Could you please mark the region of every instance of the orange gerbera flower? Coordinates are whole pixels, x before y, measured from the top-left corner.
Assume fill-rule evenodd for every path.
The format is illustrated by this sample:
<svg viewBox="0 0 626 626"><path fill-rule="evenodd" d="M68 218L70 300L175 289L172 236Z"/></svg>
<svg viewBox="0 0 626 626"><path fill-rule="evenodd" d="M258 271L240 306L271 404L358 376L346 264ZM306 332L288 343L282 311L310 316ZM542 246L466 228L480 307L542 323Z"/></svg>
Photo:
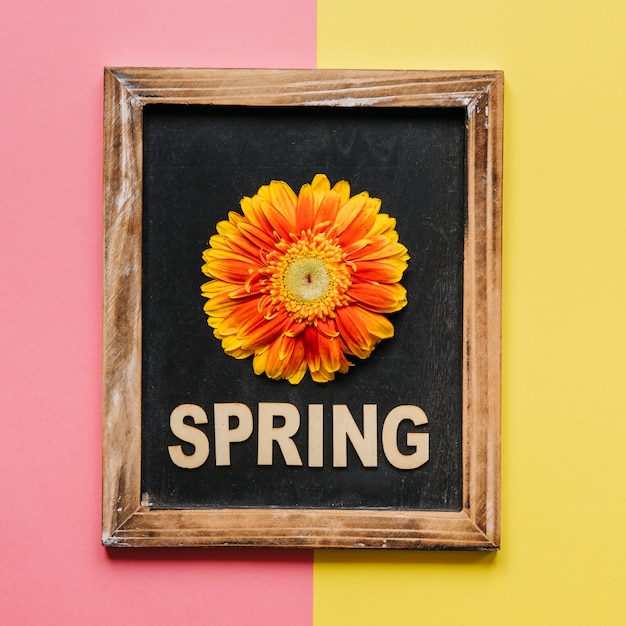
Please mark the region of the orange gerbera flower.
<svg viewBox="0 0 626 626"><path fill-rule="evenodd" d="M336 372L346 373L352 364L346 357L368 358L379 341L393 337L394 327L385 315L402 309L406 304L406 290L399 283L409 258L406 247L399 243L394 219L379 212L381 201L364 191L351 197L349 184L343 180L331 187L326 175L317 174L311 183L303 185L298 195L283 181L274 181L260 188L256 195L241 199L242 214L230 212L227 221L220 221L204 255L203 273L211 279L202 286L202 295L209 299L204 306L208 321L226 354L241 359L253 356L254 372L275 379L286 379L293 384L299 383L308 369L314 382L326 382L334 379Z"/></svg>

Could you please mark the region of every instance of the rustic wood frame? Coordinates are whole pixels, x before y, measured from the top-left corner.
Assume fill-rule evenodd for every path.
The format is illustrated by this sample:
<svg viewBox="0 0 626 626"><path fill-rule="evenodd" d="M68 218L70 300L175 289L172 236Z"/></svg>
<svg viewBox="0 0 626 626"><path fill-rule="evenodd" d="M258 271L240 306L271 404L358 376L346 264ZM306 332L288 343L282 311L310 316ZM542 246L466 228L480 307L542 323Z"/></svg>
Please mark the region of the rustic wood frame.
<svg viewBox="0 0 626 626"><path fill-rule="evenodd" d="M503 76L501 72L439 71L238 70L128 68L105 69L104 108L104 372L103 545L108 546L272 546L314 548L407 548L498 550L500 537L501 197L503 106ZM462 107L466 110L467 138L468 221L464 252L463 481L463 509L459 512L352 510L252 509L154 510L142 503L140 489L141 446L142 206L142 117L144 105L173 103L279 106L327 106Z"/></svg>

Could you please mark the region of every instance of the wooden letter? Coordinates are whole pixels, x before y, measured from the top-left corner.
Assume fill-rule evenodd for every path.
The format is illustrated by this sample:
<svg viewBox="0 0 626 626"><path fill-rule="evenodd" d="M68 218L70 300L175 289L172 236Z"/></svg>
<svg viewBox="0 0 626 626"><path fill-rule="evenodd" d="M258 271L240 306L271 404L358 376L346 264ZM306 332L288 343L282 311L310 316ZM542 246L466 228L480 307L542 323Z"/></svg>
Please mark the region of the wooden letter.
<svg viewBox="0 0 626 626"><path fill-rule="evenodd" d="M308 467L323 467L323 405L319 404L309 405L308 414Z"/></svg>
<svg viewBox="0 0 626 626"><path fill-rule="evenodd" d="M388 460L392 465L400 469L414 469L424 464L429 458L429 433L407 432L407 445L416 448L412 454L401 454L397 444L397 433L399 425L403 420L410 420L415 426L428 423L426 413L420 407L413 405L402 405L396 407L389 412L384 422L382 430L382 441L383 449Z"/></svg>
<svg viewBox="0 0 626 626"><path fill-rule="evenodd" d="M188 416L192 418L195 424L208 423L206 412L199 406L194 404L181 404L173 410L170 416L170 427L173 434L181 440L193 445L195 449L191 455L187 455L183 452L181 444L168 446L168 452L173 463L179 467L187 469L195 469L205 463L209 455L209 440L202 431L184 422L184 418Z"/></svg>
<svg viewBox="0 0 626 626"><path fill-rule="evenodd" d="M259 403L258 420L258 465L271 465L273 460L273 440L278 443L287 465L302 465L302 461L292 437L298 431L300 424L300 417L297 407L288 403ZM280 427L273 427L274 416L283 416L286 424Z"/></svg>
<svg viewBox="0 0 626 626"><path fill-rule="evenodd" d="M253 427L253 421L252 414L248 406L242 403L215 403L214 408L215 434L215 457L217 466L226 466L230 465L230 444L233 442L242 442L249 438L252 433ZM237 417L239 421L238 426L232 429L229 426L229 418L233 416Z"/></svg>
<svg viewBox="0 0 626 626"><path fill-rule="evenodd" d="M363 405L363 434L359 429L346 405L333 405L333 467L347 467L347 440L350 440L364 467L377 467L377 405Z"/></svg>

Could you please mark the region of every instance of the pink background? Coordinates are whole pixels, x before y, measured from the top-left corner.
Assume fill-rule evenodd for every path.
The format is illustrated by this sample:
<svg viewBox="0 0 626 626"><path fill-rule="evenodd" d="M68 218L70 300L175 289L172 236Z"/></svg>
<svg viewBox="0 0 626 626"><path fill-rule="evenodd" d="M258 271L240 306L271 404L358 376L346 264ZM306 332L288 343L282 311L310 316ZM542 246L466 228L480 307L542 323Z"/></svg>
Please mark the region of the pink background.
<svg viewBox="0 0 626 626"><path fill-rule="evenodd" d="M0 57L2 61L0 112L0 261L2 293L0 300L0 409L3 447L0 459L0 599L5 623L54 625L127 623L176 624L311 624L312 552L229 550L184 551L180 550L108 551L100 546L102 219L102 75L104 66L315 67L315 1L269 0L165 0L35 1L5 2L0 15Z"/></svg>

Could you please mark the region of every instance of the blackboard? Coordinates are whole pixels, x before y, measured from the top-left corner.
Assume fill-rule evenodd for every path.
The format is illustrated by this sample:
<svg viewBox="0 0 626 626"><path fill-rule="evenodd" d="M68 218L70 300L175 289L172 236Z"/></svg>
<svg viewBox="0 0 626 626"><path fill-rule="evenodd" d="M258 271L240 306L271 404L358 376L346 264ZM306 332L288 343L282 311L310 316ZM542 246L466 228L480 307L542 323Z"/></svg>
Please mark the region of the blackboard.
<svg viewBox="0 0 626 626"><path fill-rule="evenodd" d="M354 105L356 88L338 84L352 75L316 73L318 102L308 106L285 94L302 77L278 74L282 82L268 95L238 93L276 82L276 75L205 70L200 76L170 69L170 92L147 70L117 70L108 74L110 98L119 103L120 89L133 95L134 127L120 116L118 124L134 131L125 135L113 124L108 141L118 140L114 152L141 156L134 185L138 209L120 236L119 218L129 206L121 185L106 191L117 208L109 229L124 242L110 237L106 250L141 243L131 256L135 264L133 300L137 325L121 317L119 299L125 264L116 287L105 285L115 309L118 360L120 334L131 333L134 344L132 386L140 392L132 417L138 449L132 474L134 508L105 545L172 545L157 533L122 530L144 515L188 515L203 526L235 514L227 540L185 532L174 533L177 545L326 545L375 547L379 542L331 531L330 513L341 512L352 524L352 515L405 514L415 521L413 532L383 529L382 547L466 547L492 550L497 544L497 444L499 378L499 132L499 74L464 78L463 89L484 87L469 100L459 84L438 73L376 73L367 102ZM296 192L320 173L332 182L348 181L352 195L364 191L381 200L381 211L395 218L398 237L411 256L401 281L408 293L406 306L388 316L394 327L394 338L382 341L367 359L351 358L355 365L329 383L316 383L307 375L296 385L254 373L250 358L236 359L224 353L204 314L202 255L219 222L240 209L239 202L273 180L284 181ZM265 403L294 406L301 424L292 438L303 464L289 465L274 441L271 464L258 463L258 414ZM400 406L420 407L428 421L417 426L401 420L397 435L398 452L408 455L407 432L427 434L428 460L415 469L400 469L389 462L380 438L385 417ZM349 441L345 466L336 466L333 455L333 422L335 407L345 407L362 433L366 412L376 414L376 460L367 465ZM231 444L229 465L216 464L213 408L230 402L246 405L255 424L247 439ZM194 445L176 436L169 421L174 408L182 406L202 407L207 423L194 425L190 415L184 421L205 435L210 451L200 467L179 467L168 452L177 445L184 456L194 454ZM248 535L261 510L281 520L295 511L330 527L316 535L291 526L281 540ZM309 407L314 404L323 416L323 460L307 464ZM489 512L471 513L472 463L487 461L480 490L490 482ZM468 540L465 530L446 543L444 535L451 521L468 519L481 537ZM441 514L446 522L433 542L420 530L421 518ZM339 89L343 106L328 98L328 90ZM471 393L477 405L484 402L481 416L471 413ZM389 96L389 84L400 84L395 99ZM490 360L489 375L481 374L486 354ZM384 107L372 99L372 94L384 97ZM475 186L491 176L489 188ZM473 501L488 502L483 492ZM438 91L445 82L446 100ZM480 232L487 223L494 233Z"/></svg>

